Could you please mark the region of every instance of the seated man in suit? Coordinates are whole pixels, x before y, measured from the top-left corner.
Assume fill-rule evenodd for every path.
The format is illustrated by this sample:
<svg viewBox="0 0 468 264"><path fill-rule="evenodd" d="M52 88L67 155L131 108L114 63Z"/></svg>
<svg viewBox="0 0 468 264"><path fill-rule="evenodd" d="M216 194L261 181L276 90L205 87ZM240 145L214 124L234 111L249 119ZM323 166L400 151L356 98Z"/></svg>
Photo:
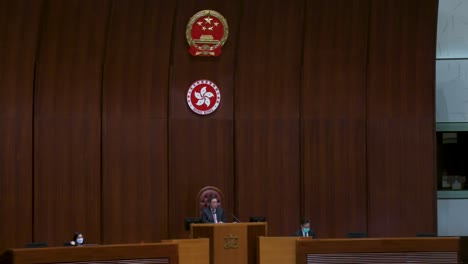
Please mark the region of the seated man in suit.
<svg viewBox="0 0 468 264"><path fill-rule="evenodd" d="M308 237L315 238L316 238L316 236L315 231L310 229L310 220L306 218L302 218L300 224L301 229L293 233L292 236Z"/></svg>
<svg viewBox="0 0 468 264"><path fill-rule="evenodd" d="M218 199L214 197L211 197L209 201L209 207L203 208L202 213L202 222L205 223L224 223L225 221L224 211L222 208L218 207Z"/></svg>

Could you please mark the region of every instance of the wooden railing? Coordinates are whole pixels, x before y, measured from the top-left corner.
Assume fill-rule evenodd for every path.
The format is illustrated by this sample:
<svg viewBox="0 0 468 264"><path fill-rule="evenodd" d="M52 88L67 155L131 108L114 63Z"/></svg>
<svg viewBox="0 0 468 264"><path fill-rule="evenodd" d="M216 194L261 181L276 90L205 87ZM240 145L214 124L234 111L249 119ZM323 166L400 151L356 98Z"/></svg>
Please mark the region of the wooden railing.
<svg viewBox="0 0 468 264"><path fill-rule="evenodd" d="M113 245L90 246L70 247L31 248L17 249L10 249L4 252L0 257L0 264L16 264L61 263L100 263L131 263L160 264L165 263L178 264L178 247L176 243L152 243L150 244L135 244Z"/></svg>
<svg viewBox="0 0 468 264"><path fill-rule="evenodd" d="M296 240L296 263L313 263L315 264L326 263L423 263L427 264L460 263L460 239L457 237L449 238L439 237L435 238L375 238L353 239L333 239L301 240Z"/></svg>

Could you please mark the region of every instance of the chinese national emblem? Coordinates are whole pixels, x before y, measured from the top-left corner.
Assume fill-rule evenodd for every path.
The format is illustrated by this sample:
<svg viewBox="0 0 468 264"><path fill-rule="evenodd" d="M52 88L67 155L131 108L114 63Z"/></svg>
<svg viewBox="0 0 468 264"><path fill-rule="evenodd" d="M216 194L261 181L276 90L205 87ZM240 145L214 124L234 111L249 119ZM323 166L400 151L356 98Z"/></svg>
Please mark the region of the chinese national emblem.
<svg viewBox="0 0 468 264"><path fill-rule="evenodd" d="M202 115L206 115L211 113L216 110L220 103L221 97L220 91L216 85L212 82L208 80L198 80L191 85L187 93L187 103L191 110L196 113Z"/></svg>
<svg viewBox="0 0 468 264"><path fill-rule="evenodd" d="M224 44L228 37L228 25L226 19L218 12L211 10L204 10L197 13L193 16L190 19L186 29L186 37L187 41L190 46L189 52L194 56L219 56L221 52L221 48Z"/></svg>

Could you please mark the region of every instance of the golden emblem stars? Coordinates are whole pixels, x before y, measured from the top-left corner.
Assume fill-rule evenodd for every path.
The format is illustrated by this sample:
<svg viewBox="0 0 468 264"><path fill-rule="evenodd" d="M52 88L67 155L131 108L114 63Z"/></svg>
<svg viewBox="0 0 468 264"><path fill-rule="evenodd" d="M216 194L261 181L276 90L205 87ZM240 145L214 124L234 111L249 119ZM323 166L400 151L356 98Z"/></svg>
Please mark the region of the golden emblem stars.
<svg viewBox="0 0 468 264"><path fill-rule="evenodd" d="M219 13L213 10L202 10L191 17L187 25L186 32L186 38L190 47L189 52L194 56L219 56L221 53L221 48L227 40L229 32L226 19Z"/></svg>

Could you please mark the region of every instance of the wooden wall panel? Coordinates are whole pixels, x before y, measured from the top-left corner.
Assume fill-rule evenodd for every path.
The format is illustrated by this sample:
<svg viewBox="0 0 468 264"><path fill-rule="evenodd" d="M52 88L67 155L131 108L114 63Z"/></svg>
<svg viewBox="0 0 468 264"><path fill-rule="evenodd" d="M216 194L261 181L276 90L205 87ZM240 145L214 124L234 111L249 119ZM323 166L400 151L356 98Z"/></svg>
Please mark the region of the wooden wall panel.
<svg viewBox="0 0 468 264"><path fill-rule="evenodd" d="M240 6L239 1L196 1L178 1L178 11L175 17L171 82L170 86L169 175L169 222L172 223L169 227L170 238L187 237L183 224L184 217L191 216L200 216L196 205L196 195L201 188L208 185L215 186L221 189L225 198L223 206L227 212L233 212L234 198L234 171L233 104L235 64L236 60L235 56ZM200 10L216 10L226 18L229 28L229 36L219 57L193 57L188 53L189 48L185 35L186 26L190 18ZM213 81L221 91L221 102L217 110L208 116L201 116L192 112L186 103L186 93L192 83L201 79L207 79Z"/></svg>
<svg viewBox="0 0 468 264"><path fill-rule="evenodd" d="M33 111L32 107L33 95L34 63L42 1L0 1L0 148L0 207L1 223L0 230L0 252L11 246L21 247L33 240L32 231L32 206L33 202L32 181L32 127Z"/></svg>
<svg viewBox="0 0 468 264"><path fill-rule="evenodd" d="M185 238L187 234L184 230L184 217L190 216L195 217L200 217L197 196L199 190L206 186L216 186L224 193L224 200L221 205L225 210L229 222L232 218L227 215L233 212L234 197L233 188L234 181L233 174L233 149L232 144L233 133L232 120L186 119L177 119L171 121L170 179L169 179L171 191L169 195L170 199L168 204L169 214L169 218L172 224L169 227L170 237L180 237Z"/></svg>
<svg viewBox="0 0 468 264"><path fill-rule="evenodd" d="M49 242L51 246L63 244L77 230L83 232L89 243L115 243L152 242L168 238L184 238L183 217L197 216L196 193L207 184L217 186L225 193L223 207L243 221L254 215L267 216L270 235L288 235L297 229L300 216L310 217L319 237L340 237L351 231L367 231L372 236L413 235L418 232L436 232L434 114L435 44L437 1L371 0L344 1L294 0L286 3L280 0L238 1L194 0L190 1L114 0L68 0L25 1L0 0L0 212L4 224L0 229L0 248L21 246L30 240ZM187 22L197 11L212 9L224 15L229 25L229 37L219 57L191 57L185 35ZM222 94L221 106L209 116L197 116L186 105L186 91L198 79L209 79L217 84Z"/></svg>
<svg viewBox="0 0 468 264"><path fill-rule="evenodd" d="M204 119L233 119L233 97L236 55L236 47L238 35L238 26L240 14L239 4L237 1L193 0L191 2L183 1L178 1L178 10L175 19L173 49L173 55L171 59L171 66L170 109L170 115L171 119L175 119L188 118L200 121L200 117L191 111L186 102L186 94L191 84L196 81L202 79L207 79L212 81L219 87L221 94L221 103L215 112ZM215 10L225 17L227 21L229 29L229 35L227 40L222 48L222 54L218 57L193 57L189 52L189 46L187 42L185 34L186 28L190 18L201 10Z"/></svg>
<svg viewBox="0 0 468 264"><path fill-rule="evenodd" d="M305 21L304 59L302 103L303 112L302 129L303 176L301 213L312 221L312 227L316 229L317 235L322 238L331 237L343 237L348 232L357 231L366 232L367 205L366 180L366 89L366 65L369 0L349 1L343 0L317 1L307 1Z"/></svg>
<svg viewBox="0 0 468 264"><path fill-rule="evenodd" d="M326 238L343 237L349 232L367 232L367 205L365 139L366 126L365 121L352 120L317 120L305 120L303 125L304 135L303 147L304 151L304 183L302 189L303 197L303 214L311 220L311 224L319 238Z"/></svg>
<svg viewBox="0 0 468 264"><path fill-rule="evenodd" d="M436 233L436 218L437 214L435 201L436 197L434 152L433 135L430 131L435 127L433 122L417 122L413 120L389 119L378 122L370 122L368 128L371 133L368 139L369 153L377 153L368 157L369 163L369 176L368 185L369 193L368 208L369 212L368 219L369 235L373 237L406 236L414 236L418 233Z"/></svg>
<svg viewBox="0 0 468 264"><path fill-rule="evenodd" d="M286 6L283 1L244 1L240 27L238 61L236 71L235 110L235 133L236 187L239 217L246 219L253 215L266 216L269 223L269 234L274 235L286 235L292 233L297 226L300 215L299 191L300 167L300 121L300 78L303 25L303 1L290 1Z"/></svg>
<svg viewBox="0 0 468 264"><path fill-rule="evenodd" d="M103 243L116 243L155 242L167 237L168 218L167 211L168 196L167 133L167 121L169 64L173 17L175 10L175 3L168 1L128 1L114 1L109 25L103 88L102 181L102 199Z"/></svg>
<svg viewBox="0 0 468 264"><path fill-rule="evenodd" d="M269 235L275 236L284 235L289 235L298 229L300 206L299 179L300 171L299 132L300 128L297 119L259 119L255 120L249 119L241 119L236 121L236 159L237 193L239 203L238 218L242 220L248 220L250 216L265 216L268 222Z"/></svg>
<svg viewBox="0 0 468 264"><path fill-rule="evenodd" d="M236 119L275 118L288 118L299 119L301 56L302 52L303 30L303 12L304 2L300 0L294 0L285 5L283 0L267 1L255 1L257 2L244 1L240 29L237 67L236 72L235 115Z"/></svg>
<svg viewBox="0 0 468 264"><path fill-rule="evenodd" d="M435 173L434 112L435 44L437 13L437 1L372 1L369 40L369 61L367 78L368 84L368 130L367 134L368 156L368 188L369 192L368 203L368 228L371 236L412 236L419 232L436 232Z"/></svg>
<svg viewBox="0 0 468 264"><path fill-rule="evenodd" d="M63 245L64 241L70 240L74 231L82 231L88 243L100 243L101 213L101 187L100 144L101 124L100 111L102 67L105 43L106 28L110 7L110 1L74 0L69 1L54 0L45 2L44 15L36 70L34 108L35 113L34 128L34 240L46 241L51 245Z"/></svg>

